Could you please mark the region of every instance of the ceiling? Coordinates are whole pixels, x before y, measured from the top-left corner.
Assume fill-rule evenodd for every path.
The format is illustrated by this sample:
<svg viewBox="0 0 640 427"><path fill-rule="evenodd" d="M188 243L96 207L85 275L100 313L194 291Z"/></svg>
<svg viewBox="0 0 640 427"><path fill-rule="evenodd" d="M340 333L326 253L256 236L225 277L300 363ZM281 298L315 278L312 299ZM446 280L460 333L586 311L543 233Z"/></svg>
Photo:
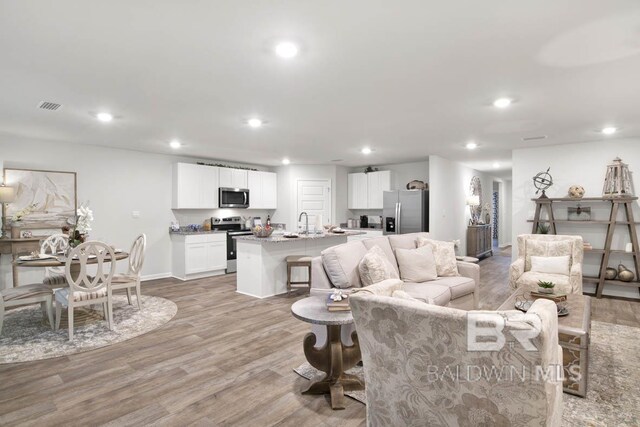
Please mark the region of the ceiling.
<svg viewBox="0 0 640 427"><path fill-rule="evenodd" d="M101 145L161 153L175 153L167 144L176 137L185 145L178 152L185 155L276 166L286 156L294 163L335 163L354 166L412 161L434 154L457 160L481 170L493 170L493 162L501 163L497 172L509 170L512 148L636 136L640 135L640 2L634 0L448 1L276 1L76 1L0 0L0 138L7 141L37 140ZM287 38L301 46L300 56L286 61L272 54L274 43ZM515 99L513 106L502 110L492 106L493 99L503 96ZM117 116L110 124L99 123L91 114L106 110ZM63 108L54 112L37 109L40 100L61 103ZM245 120L256 115L269 122L259 130L248 127ZM596 131L609 123L621 128L617 134L605 138ZM481 146L472 152L463 147L471 139ZM547 135L545 140L523 142L523 137ZM367 145L375 151L366 157L359 151Z"/></svg>

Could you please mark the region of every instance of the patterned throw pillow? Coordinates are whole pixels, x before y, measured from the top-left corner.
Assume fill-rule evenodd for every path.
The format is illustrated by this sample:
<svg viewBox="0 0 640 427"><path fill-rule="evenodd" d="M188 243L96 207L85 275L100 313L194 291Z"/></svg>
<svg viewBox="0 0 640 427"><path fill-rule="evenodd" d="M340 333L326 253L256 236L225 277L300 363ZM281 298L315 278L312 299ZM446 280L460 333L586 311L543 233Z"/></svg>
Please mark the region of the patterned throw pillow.
<svg viewBox="0 0 640 427"><path fill-rule="evenodd" d="M422 237L418 237L417 241L418 247L427 246L431 247L435 257L436 263L437 275L440 277L460 276L457 266L457 262L455 252L455 244L452 242L440 241L429 239Z"/></svg>
<svg viewBox="0 0 640 427"><path fill-rule="evenodd" d="M376 245L371 248L364 256L361 260L358 266L361 281L363 286L369 286L387 279L393 278L397 279L399 277L397 273L381 248Z"/></svg>

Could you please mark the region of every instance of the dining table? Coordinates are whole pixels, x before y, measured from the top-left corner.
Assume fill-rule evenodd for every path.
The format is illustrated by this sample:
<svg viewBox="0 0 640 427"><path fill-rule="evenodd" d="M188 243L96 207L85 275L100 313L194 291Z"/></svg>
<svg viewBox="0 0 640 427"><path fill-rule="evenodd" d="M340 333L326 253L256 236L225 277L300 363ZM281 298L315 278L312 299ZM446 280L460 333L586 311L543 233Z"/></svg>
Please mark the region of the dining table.
<svg viewBox="0 0 640 427"><path fill-rule="evenodd" d="M69 261L65 254L61 254L59 255L52 256L45 258L37 258L29 259L26 257L19 257L14 261L14 265L18 267L43 268L52 267L65 267ZM70 272L72 277L76 278L80 271L80 261L76 259L71 260ZM122 251L117 251L115 254L115 261L108 258L105 259L106 262L117 261L129 258L129 253ZM90 258L87 259L87 264L97 264L97 258ZM66 284L59 286L64 287L69 286Z"/></svg>

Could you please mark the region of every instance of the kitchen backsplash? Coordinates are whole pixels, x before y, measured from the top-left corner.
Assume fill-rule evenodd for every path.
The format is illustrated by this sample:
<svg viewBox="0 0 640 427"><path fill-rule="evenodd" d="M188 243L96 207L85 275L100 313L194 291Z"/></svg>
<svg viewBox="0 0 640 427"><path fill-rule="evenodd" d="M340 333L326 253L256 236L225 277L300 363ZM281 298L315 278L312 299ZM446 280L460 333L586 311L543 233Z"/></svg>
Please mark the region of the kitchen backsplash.
<svg viewBox="0 0 640 427"><path fill-rule="evenodd" d="M207 219L214 217L223 218L232 216L249 217L260 217L265 222L268 214L269 215L273 216L274 211L239 209L224 209L202 210L173 210L173 212L175 219L182 227L191 224L202 224Z"/></svg>

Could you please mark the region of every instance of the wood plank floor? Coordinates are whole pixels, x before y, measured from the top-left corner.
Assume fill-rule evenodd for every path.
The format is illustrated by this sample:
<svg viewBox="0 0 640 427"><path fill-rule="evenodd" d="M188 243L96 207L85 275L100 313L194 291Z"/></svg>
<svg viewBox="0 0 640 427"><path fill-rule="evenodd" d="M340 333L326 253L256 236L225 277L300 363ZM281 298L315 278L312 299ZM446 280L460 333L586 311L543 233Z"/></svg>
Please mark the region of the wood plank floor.
<svg viewBox="0 0 640 427"><path fill-rule="evenodd" d="M0 425L73 426L77 425L240 426L364 426L365 406L348 398L346 410L332 411L325 396L301 396L299 391L307 382L291 370L303 362L302 339L309 326L294 319L288 310L295 298L277 297L260 300L235 293L235 274L187 282L170 279L144 283L143 293L167 298L178 304L178 313L173 320L156 331L107 348L50 360L0 366ZM482 308L495 309L510 293L507 283L509 257L495 256L481 261L481 292ZM640 303L593 299L594 319L640 327Z"/></svg>

